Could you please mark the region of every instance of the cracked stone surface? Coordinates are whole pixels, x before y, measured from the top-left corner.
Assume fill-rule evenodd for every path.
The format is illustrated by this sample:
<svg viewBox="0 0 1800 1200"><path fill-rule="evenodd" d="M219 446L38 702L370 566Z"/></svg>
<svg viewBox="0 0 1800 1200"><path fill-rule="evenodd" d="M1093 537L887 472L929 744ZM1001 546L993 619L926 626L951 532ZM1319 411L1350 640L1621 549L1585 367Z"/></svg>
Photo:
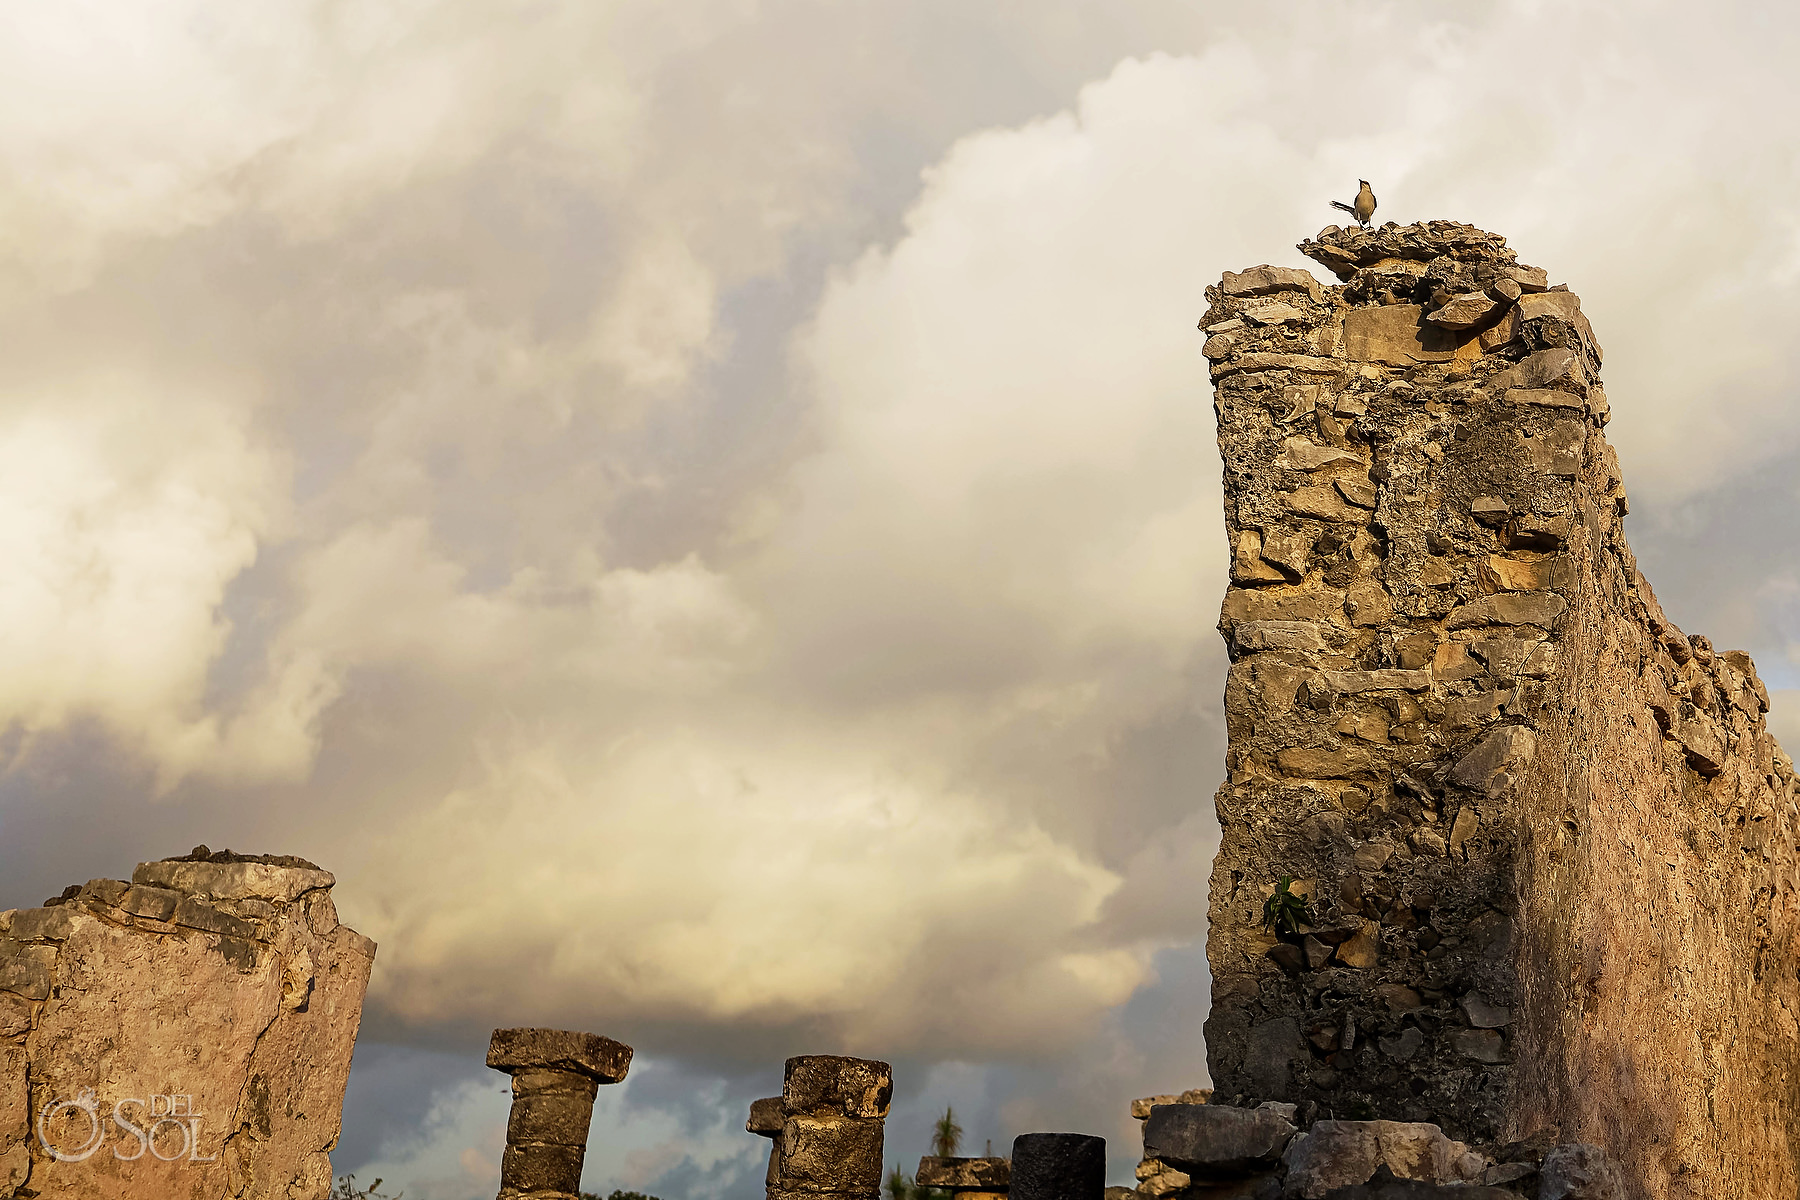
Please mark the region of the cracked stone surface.
<svg viewBox="0 0 1800 1200"><path fill-rule="evenodd" d="M1749 657L1675 628L1637 567L1623 530L1628 498L1604 429L1613 414L1602 380L1603 349L1579 299L1483 229L1437 221L1367 230L1329 228L1299 248L1338 277L1332 287L1285 267L1226 274L1201 322L1215 390L1232 579L1219 620L1229 650L1227 779L1215 799L1223 837L1210 888L1208 1063L1221 1103L1312 1102L1322 1117L1438 1122L1452 1139L1489 1146L1547 1129L1610 1149L1633 1197L1791 1197L1800 1189L1800 918L1794 766L1765 728L1768 696ZM1309 920L1292 935L1263 928L1263 904L1283 874L1310 900Z"/></svg>
<svg viewBox="0 0 1800 1200"><path fill-rule="evenodd" d="M35 1195L70 1200L154 1200L188 1195L250 1200L322 1200L331 1188L329 1152L337 1142L343 1097L375 945L338 921L330 896L333 876L299 859L197 853L184 859L141 864L131 880L94 880L37 909L0 912L0 1200ZM91 1154L63 1162L49 1152L76 1153L92 1144ZM115 1116L153 1136L147 1140L114 1121Z"/></svg>

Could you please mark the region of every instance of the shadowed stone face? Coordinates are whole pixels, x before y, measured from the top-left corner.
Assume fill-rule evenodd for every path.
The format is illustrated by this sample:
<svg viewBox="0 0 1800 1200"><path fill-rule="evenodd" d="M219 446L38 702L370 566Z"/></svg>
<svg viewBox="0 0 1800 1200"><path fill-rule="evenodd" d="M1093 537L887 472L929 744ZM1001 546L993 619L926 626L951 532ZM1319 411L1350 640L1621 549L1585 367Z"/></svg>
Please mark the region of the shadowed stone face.
<svg viewBox="0 0 1800 1200"><path fill-rule="evenodd" d="M1800 1075L1800 817L1793 764L1766 731L1767 698L1747 654L1719 654L1669 623L1624 539L1625 487L1603 429L1614 412L1601 384L1602 350L1579 300L1486 231L1450 222L1326 231L1300 248L1338 276L1334 288L1270 267L1225 276L1202 322L1215 390L1233 579L1219 621L1233 660L1226 690L1228 778L1216 798L1223 838L1210 885L1208 1062L1221 1102L1316 1101L1322 1114L1441 1124L1447 1137L1493 1144L1557 1125L1565 1136L1605 1144L1619 1160L1630 1193L1655 1199L1699 1193L1786 1199L1795 1194L1800 1098L1785 1081ZM1309 905L1296 930L1265 925L1264 905L1284 875ZM1304 1159L1330 1148L1316 1130L1287 1151ZM1414 1173L1419 1188L1448 1177Z"/></svg>

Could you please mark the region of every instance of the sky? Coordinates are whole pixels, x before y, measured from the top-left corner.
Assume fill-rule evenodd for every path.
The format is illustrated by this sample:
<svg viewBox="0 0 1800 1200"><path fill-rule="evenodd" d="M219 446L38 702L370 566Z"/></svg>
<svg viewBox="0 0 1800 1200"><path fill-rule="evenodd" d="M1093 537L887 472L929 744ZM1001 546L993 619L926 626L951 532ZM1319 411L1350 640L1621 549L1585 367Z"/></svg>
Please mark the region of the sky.
<svg viewBox="0 0 1800 1200"><path fill-rule="evenodd" d="M954 1103L975 1153L1037 1128L1103 1133L1118 1181L1139 1157L1129 1098L1205 1085L1205 898L1223 753L1223 648L1213 627L1227 572L1210 391L1195 324L1222 270L1287 263L1367 177L1388 220L1459 219L1493 230L1580 295L1602 341L1635 552L1675 621L1756 657L1787 747L1800 739L1800 84L1800 19L1770 4L1292 2L1236 5L1150 0L390 0L10 4L0 54L0 806L0 909L195 846L302 855L334 871L344 919L380 943L334 1166L421 1200L492 1195L508 1099L481 1054L496 1025L592 1029L638 1048L630 1079L601 1093L584 1185L690 1200L759 1196L765 1143L741 1130L750 1099L777 1093L785 1056L840 1051L895 1064L888 1160L911 1167L935 1113Z"/></svg>

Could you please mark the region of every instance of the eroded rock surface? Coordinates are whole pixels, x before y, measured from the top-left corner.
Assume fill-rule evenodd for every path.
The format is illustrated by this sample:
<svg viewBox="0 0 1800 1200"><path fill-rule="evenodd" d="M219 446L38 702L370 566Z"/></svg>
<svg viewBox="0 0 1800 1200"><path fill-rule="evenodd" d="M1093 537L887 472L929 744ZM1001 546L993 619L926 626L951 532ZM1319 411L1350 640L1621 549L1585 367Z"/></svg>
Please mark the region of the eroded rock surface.
<svg viewBox="0 0 1800 1200"><path fill-rule="evenodd" d="M1227 681L1228 779L1216 797L1223 838L1211 885L1209 1063L1219 1100L1316 1103L1321 1116L1439 1122L1451 1138L1487 1147L1549 1127L1613 1151L1631 1197L1794 1197L1800 1101L1795 769L1764 727L1769 698L1748 656L1684 634L1666 618L1624 539L1626 494L1606 426L1601 344L1577 297L1518 260L1500 237L1466 225L1436 222L1366 231L1329 229L1300 248L1339 277L1331 288L1285 268L1228 274L1202 321L1215 389L1233 575L1219 624L1234 660ZM1283 874L1309 902L1308 921L1291 936L1264 927L1264 903Z"/></svg>
<svg viewBox="0 0 1800 1200"><path fill-rule="evenodd" d="M203 853L182 859L140 864L131 881L99 879L70 889L41 908L0 912L0 1200L32 1196L74 1200L156 1200L189 1195L248 1200L323 1200L331 1185L328 1153L337 1142L343 1096L375 946L339 921L330 895L333 876L297 858Z"/></svg>

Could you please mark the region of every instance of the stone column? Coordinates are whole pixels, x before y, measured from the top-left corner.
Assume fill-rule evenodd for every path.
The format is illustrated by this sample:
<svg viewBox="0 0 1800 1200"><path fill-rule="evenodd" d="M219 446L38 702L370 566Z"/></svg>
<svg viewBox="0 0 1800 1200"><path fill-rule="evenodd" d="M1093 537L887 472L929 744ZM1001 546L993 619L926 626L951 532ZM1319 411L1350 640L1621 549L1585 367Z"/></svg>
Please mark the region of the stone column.
<svg viewBox="0 0 1800 1200"><path fill-rule="evenodd" d="M599 1085L617 1083L626 1077L633 1052L631 1046L591 1033L535 1028L495 1029L486 1060L489 1067L512 1075L514 1096L508 1127L497 1200L575 1200L578 1193L594 1099Z"/></svg>
<svg viewBox="0 0 1800 1200"><path fill-rule="evenodd" d="M837 1056L801 1056L787 1059L782 1100L782 1129L771 1161L772 1179L766 1191L771 1200L878 1200L882 1178L884 1121L891 1101L892 1075L888 1063Z"/></svg>
<svg viewBox="0 0 1800 1200"><path fill-rule="evenodd" d="M1105 1139L1098 1136L1068 1133L1029 1133L1014 1138L1009 1191L1015 1200L1102 1200L1105 1189Z"/></svg>
<svg viewBox="0 0 1800 1200"><path fill-rule="evenodd" d="M913 1180L917 1186L952 1191L955 1200L1004 1200L1010 1189L1011 1161L1003 1157L953 1157L927 1156L921 1158Z"/></svg>

